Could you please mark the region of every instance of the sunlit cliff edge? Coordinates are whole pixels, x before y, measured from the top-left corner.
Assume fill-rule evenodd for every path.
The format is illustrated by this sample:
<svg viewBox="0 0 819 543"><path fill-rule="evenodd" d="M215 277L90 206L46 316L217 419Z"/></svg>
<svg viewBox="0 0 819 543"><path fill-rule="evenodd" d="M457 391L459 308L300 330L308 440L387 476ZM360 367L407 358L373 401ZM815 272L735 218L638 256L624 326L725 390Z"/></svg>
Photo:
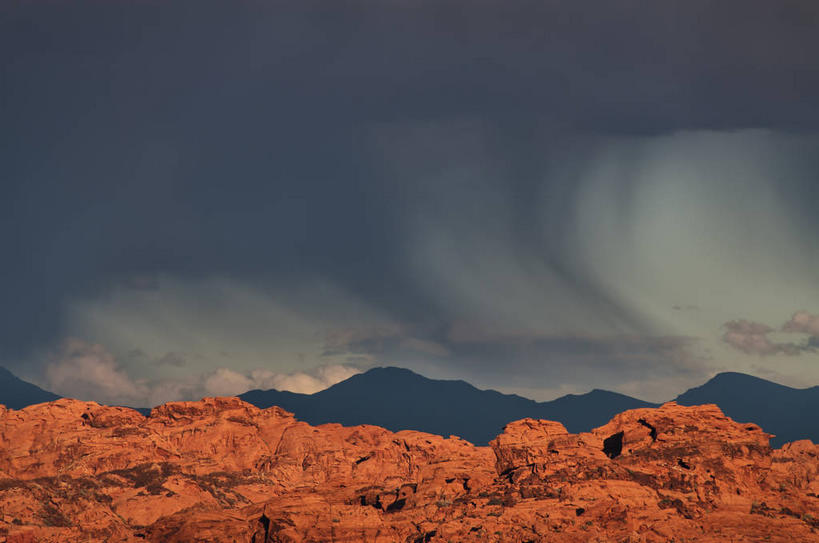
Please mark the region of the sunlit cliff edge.
<svg viewBox="0 0 819 543"><path fill-rule="evenodd" d="M446 438L414 431L391 432L376 426L307 425L278 407L259 409L236 398L208 398L198 402L175 402L156 407L147 418L130 409L64 399L15 411L0 406L0 540L8 543L106 541L285 543L307 541L435 542L458 541L568 542L767 541L819 541L819 447L806 440L771 449L768 434L754 424L733 422L713 404L685 407L672 402L659 407L625 411L589 433L571 434L559 423L528 418L512 422L485 448L456 437Z"/></svg>

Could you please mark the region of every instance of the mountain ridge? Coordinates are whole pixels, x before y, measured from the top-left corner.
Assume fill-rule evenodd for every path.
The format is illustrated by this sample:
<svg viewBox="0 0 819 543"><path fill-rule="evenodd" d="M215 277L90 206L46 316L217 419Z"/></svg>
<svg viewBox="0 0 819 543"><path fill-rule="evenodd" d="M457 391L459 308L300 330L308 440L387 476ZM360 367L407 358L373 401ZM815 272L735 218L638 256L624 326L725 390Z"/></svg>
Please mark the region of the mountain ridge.
<svg viewBox="0 0 819 543"><path fill-rule="evenodd" d="M819 386L803 388L794 388L754 376L737 372L724 372L718 374L702 385L690 389L678 396L675 401L686 406L708 403L718 404L726 415L736 420L756 423L776 436L770 441L776 446L788 442L806 438L819 443L819 424L814 417L801 417L800 414L819 412Z"/></svg>
<svg viewBox="0 0 819 543"><path fill-rule="evenodd" d="M57 400L60 396L45 390L33 384L19 378L7 369L0 365L0 404L6 405L9 409L20 409L29 405L47 402Z"/></svg>
<svg viewBox="0 0 819 543"><path fill-rule="evenodd" d="M396 431L409 428L441 435L456 435L476 444L483 445L496 436L508 422L523 418L538 418L560 421L572 432L587 431L604 423L617 413L625 410L659 405L608 391L593 391L580 395L565 396L548 402L539 402L514 394L506 394L492 389L482 390L463 380L436 380L425 377L405 368L379 367L357 375L311 395L284 395L279 391L249 391L238 397L258 407L278 405L313 425L336 422L346 425L372 424Z"/></svg>
<svg viewBox="0 0 819 543"><path fill-rule="evenodd" d="M262 409L276 405L294 413L300 419L311 424L338 423L349 426L370 424L396 431L411 429L442 435L456 435L479 445L488 443L508 422L525 418L559 421L571 432L585 432L603 424L617 413L631 409L660 405L615 392L597 388L582 394L569 394L542 403L516 394L507 394L491 389L480 389L465 381L432 379L405 368L387 366L372 368L313 394L303 394L287 391L254 389L239 395L245 401ZM757 423L773 435L772 442L775 446L802 438L819 442L819 423L808 417L798 417L794 413L819 413L819 386L796 388L739 372L720 372L702 385L688 389L673 400L682 405L716 404L729 416L737 420ZM59 396L20 379L0 366L0 402L13 410L29 405L56 400ZM134 408L147 417L151 408Z"/></svg>

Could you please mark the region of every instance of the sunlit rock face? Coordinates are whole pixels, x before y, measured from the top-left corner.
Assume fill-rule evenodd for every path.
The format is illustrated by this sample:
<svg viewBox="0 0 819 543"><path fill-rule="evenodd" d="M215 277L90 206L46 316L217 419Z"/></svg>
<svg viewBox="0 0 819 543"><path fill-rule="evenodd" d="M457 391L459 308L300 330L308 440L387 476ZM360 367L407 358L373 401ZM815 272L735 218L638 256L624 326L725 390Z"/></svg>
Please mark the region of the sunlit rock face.
<svg viewBox="0 0 819 543"><path fill-rule="evenodd" d="M169 403L154 409L147 419L133 410L64 399L15 411L0 407L0 540L11 542L294 542L311 541L432 542L461 541L564 542L771 541L819 541L819 447L805 440L772 451L767 434L756 425L734 422L713 405L685 407L670 403L657 408L626 411L590 433L570 434L560 423L530 419L511 422L489 447L477 447L455 436L447 438L413 431L392 432L373 426L307 425L280 408L258 409L235 398L210 398L197 402Z"/></svg>

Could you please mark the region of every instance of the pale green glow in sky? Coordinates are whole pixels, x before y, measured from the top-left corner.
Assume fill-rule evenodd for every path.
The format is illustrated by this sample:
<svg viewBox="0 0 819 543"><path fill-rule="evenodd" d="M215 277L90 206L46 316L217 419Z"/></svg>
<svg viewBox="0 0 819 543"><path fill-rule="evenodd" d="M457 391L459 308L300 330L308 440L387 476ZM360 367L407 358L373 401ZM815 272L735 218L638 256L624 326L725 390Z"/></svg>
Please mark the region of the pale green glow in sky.
<svg viewBox="0 0 819 543"><path fill-rule="evenodd" d="M467 126L456 159L434 149L435 128L392 143L408 154L388 164L397 180L434 196L409 204L406 233L407 269L421 290L441 303L436 322L403 322L331 282L311 279L279 289L221 278L192 280L163 275L154 289L115 288L105 296L75 299L65 307L63 335L104 345L122 370L137 379L180 379L192 371L217 372L226 367L244 374L227 376L234 387L249 380L251 371L295 372L330 365L404 365L437 377L465 378L483 386L524 393L539 400L601 386L653 400L667 399L721 370L745 371L801 387L819 382L819 353L760 355L742 353L722 342L723 324L738 318L761 322L778 329L799 309L816 312L819 307L819 255L809 226L795 209L787 187L804 184L812 168L802 166L806 149L819 149L816 139L758 131L679 133L667 136L594 141L577 154L562 157L576 174L575 180L544 179L545 190L577 182L575 196L565 202L564 273L519 239L514 205L503 188L504 170L488 157L479 127ZM639 338L692 337L692 342L642 352ZM145 363L162 359L174 352L191 364ZM421 140L423 161L409 152ZM544 192L543 214L549 213L548 193ZM584 282L577 283L565 270L573 270ZM457 131L445 131L446 140L457 138ZM510 365L506 376L496 368ZM529 374L539 377L524 386Z"/></svg>
<svg viewBox="0 0 819 543"><path fill-rule="evenodd" d="M786 187L801 183L804 140L760 131L726 133L682 133L659 138L612 142L590 160L584 191L576 211L575 241L586 269L592 270L597 281L656 326L657 333L698 336L714 358L714 367L750 371L759 366L791 376L790 382L819 380L819 355L806 353L799 356L780 355L766 361L734 351L719 342L721 324L741 317L779 327L797 310L819 308L819 259L813 234L800 224L787 205L794 200ZM781 168L783 163L790 164L793 169Z"/></svg>

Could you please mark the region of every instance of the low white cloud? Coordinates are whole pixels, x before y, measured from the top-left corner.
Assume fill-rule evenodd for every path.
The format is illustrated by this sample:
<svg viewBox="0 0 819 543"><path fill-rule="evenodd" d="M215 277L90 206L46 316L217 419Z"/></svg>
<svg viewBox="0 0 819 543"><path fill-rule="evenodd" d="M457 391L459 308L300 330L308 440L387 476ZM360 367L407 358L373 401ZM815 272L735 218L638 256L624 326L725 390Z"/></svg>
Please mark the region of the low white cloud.
<svg viewBox="0 0 819 543"><path fill-rule="evenodd" d="M114 355L103 346L73 338L64 341L58 349L50 355L50 360L46 368L46 386L54 392L63 396L109 404L139 406L154 406L168 401L195 400L208 396L235 396L252 389L274 389L299 393L311 394L327 388L360 372L356 367L342 365L326 365L306 371L283 373L260 368L245 372L223 367L208 372L181 378L172 378L156 380L133 379L120 364Z"/></svg>
<svg viewBox="0 0 819 543"><path fill-rule="evenodd" d="M127 403L145 397L147 390L145 386L135 382L121 369L113 355L101 345L89 343L75 338L69 338L62 343L57 351L51 354L46 370L46 378L49 388L57 394L84 399L91 399L111 403Z"/></svg>
<svg viewBox="0 0 819 543"><path fill-rule="evenodd" d="M307 394L311 394L323 390L360 372L357 368L341 365L330 365L318 368L311 373L299 372L287 374L277 373L262 369L251 372L251 379L254 384L254 388L268 389L273 388L279 390Z"/></svg>
<svg viewBox="0 0 819 543"><path fill-rule="evenodd" d="M92 338L117 355L119 364L134 375L164 376L178 374L177 367L204 373L226 367L245 375L270 361L270 369L283 373L300 372L326 364L346 364L345 360L326 356L324 336L326 330L338 328L339 323L369 329L380 325L387 335L394 327L388 317L342 288L319 280L305 279L301 284L280 288L222 278L186 279L181 277L160 276L155 289L114 288L108 296L73 300L67 305L64 316L64 332L72 337Z"/></svg>
<svg viewBox="0 0 819 543"><path fill-rule="evenodd" d="M208 396L234 396L245 392L249 390L253 387L253 383L250 378L238 372L225 368L219 368L204 378L203 387Z"/></svg>

